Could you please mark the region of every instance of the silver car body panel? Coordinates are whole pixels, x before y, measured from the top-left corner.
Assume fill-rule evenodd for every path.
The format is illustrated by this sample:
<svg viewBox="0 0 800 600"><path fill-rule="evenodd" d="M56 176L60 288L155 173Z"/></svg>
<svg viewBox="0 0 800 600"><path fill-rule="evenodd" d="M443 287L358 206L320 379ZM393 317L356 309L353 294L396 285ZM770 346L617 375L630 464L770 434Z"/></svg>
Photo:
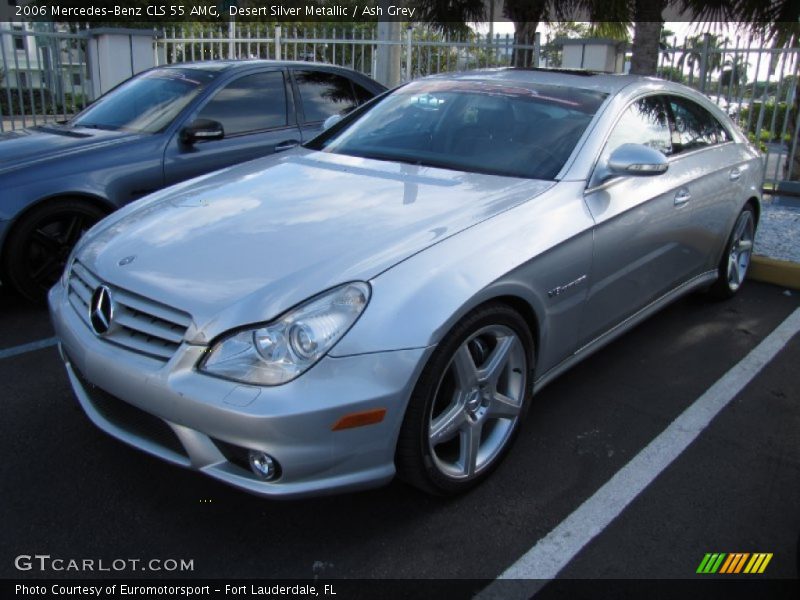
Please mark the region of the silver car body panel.
<svg viewBox="0 0 800 600"><path fill-rule="evenodd" d="M86 413L99 428L123 441L173 463L197 469L226 482L259 494L280 497L296 497L325 489L341 491L386 483L394 474L394 449L407 398L431 349L377 353L343 358L326 357L312 369L314 377L302 377L282 386L262 389L196 373L195 366L206 348L185 343L167 364L100 341L87 327L65 299L63 288L53 288L50 298L53 319L73 389ZM115 409L102 406L97 395L107 393L161 420L180 441L184 448L174 451L147 432L119 425ZM279 458L285 476L275 483L260 481L250 471L228 461L219 448L217 440L263 451ZM332 427L343 414L384 407L388 411L381 424L332 432ZM380 377L364 378L363 373L375 373Z"/></svg>
<svg viewBox="0 0 800 600"><path fill-rule="evenodd" d="M251 314L251 322L269 321L308 297L344 281L367 280L425 248L527 200L552 187L553 183L457 172L345 156L301 151L267 158L227 170L134 209L91 232L88 242L81 246L81 262L102 280L192 314L195 324L186 335L190 343L205 343L231 328L243 325L240 315ZM195 265L202 278L186 277L187 258ZM120 259L136 255L135 261L120 267Z"/></svg>
<svg viewBox="0 0 800 600"><path fill-rule="evenodd" d="M523 180L300 150L256 161L171 187L122 209L99 224L81 242L75 253L97 281L189 314L192 322L174 354L159 361L93 334L60 283L50 293L51 311L75 392L91 420L110 434L156 455L265 496L288 497L379 485L392 477L395 443L409 397L432 350L459 319L486 301L510 302L529 321L536 343L535 381L537 388L677 297L712 282L731 227L745 203L760 200L761 158L724 114L702 97L679 86L647 78L536 73L537 81L595 89L609 94L555 181ZM230 330L270 320L325 289L353 280L369 281L373 295L359 320L320 362L292 382L274 387L247 386L200 373L195 366L214 340ZM732 142L670 157L668 172L654 177L617 177L601 183L592 180L609 133L623 110L642 96L657 93L684 95L701 104L731 131ZM177 453L119 424L102 412L94 395L105 394L155 417L181 441ZM270 452L281 463L282 475L276 482L261 482L224 452L224 443ZM332 432L332 427L346 413L386 408L386 418L376 425ZM457 76L466 79L524 82L534 74L499 70Z"/></svg>

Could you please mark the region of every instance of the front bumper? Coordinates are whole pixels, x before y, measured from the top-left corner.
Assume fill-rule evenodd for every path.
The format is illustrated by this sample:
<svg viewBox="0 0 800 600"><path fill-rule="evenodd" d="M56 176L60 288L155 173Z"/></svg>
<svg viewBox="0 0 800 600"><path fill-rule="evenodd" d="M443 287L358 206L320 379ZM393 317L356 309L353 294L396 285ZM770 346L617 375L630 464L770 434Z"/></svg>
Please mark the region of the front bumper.
<svg viewBox="0 0 800 600"><path fill-rule="evenodd" d="M59 282L49 293L50 311L71 385L84 411L97 426L122 441L175 464L197 469L212 477L256 494L273 497L295 497L374 487L387 483L395 475L394 454L397 437L413 386L432 348L413 349L336 358L326 357L298 379L277 387L249 386L202 374L194 368L207 347L183 343L167 363L117 346L96 336L76 313ZM280 463L280 478L265 483L247 468L246 457L249 449L265 451ZM387 416L378 424L336 431L331 428L345 414L385 407Z"/></svg>

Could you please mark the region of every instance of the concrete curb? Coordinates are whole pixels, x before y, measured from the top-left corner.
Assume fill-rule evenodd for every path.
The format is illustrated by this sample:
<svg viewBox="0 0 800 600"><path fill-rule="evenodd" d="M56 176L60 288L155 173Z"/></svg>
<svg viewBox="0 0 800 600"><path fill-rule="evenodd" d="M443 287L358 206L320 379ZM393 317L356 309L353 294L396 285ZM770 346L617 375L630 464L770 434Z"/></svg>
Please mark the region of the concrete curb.
<svg viewBox="0 0 800 600"><path fill-rule="evenodd" d="M748 278L758 281L769 283L797 290L800 290L800 264L792 262L774 259L762 256L754 255L752 258L748 274Z"/></svg>

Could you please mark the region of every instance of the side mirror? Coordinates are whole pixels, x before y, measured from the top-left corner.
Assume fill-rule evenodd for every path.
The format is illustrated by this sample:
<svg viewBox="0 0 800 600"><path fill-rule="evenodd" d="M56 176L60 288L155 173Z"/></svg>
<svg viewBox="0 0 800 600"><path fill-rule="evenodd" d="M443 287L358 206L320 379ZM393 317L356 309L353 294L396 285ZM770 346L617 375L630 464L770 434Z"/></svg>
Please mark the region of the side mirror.
<svg viewBox="0 0 800 600"><path fill-rule="evenodd" d="M180 132L180 138L181 142L187 145L191 145L198 141L204 141L224 139L224 130L222 124L215 120L199 118L195 120L183 128Z"/></svg>
<svg viewBox="0 0 800 600"><path fill-rule="evenodd" d="M323 123L322 131L327 130L342 120L342 116L338 114L335 114L328 117Z"/></svg>
<svg viewBox="0 0 800 600"><path fill-rule="evenodd" d="M639 144L623 144L614 150L601 168L598 181L602 182L613 176L652 176L662 174L668 170L669 165L666 156L661 152L653 148Z"/></svg>

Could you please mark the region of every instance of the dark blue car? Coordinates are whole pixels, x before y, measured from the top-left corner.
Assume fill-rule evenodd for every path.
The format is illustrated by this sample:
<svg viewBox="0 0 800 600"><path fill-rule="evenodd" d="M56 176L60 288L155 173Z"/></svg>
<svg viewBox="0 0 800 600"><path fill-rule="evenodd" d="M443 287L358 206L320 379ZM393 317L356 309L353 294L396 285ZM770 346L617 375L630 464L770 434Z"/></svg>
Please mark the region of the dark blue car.
<svg viewBox="0 0 800 600"><path fill-rule="evenodd" d="M117 208L158 189L201 174L296 146L317 134L328 116L346 113L385 90L380 84L354 71L338 67L304 62L234 61L191 63L153 68L122 83L65 124L50 124L0 135L0 280L31 300L43 300L47 290L56 281L75 242L91 225Z"/></svg>

